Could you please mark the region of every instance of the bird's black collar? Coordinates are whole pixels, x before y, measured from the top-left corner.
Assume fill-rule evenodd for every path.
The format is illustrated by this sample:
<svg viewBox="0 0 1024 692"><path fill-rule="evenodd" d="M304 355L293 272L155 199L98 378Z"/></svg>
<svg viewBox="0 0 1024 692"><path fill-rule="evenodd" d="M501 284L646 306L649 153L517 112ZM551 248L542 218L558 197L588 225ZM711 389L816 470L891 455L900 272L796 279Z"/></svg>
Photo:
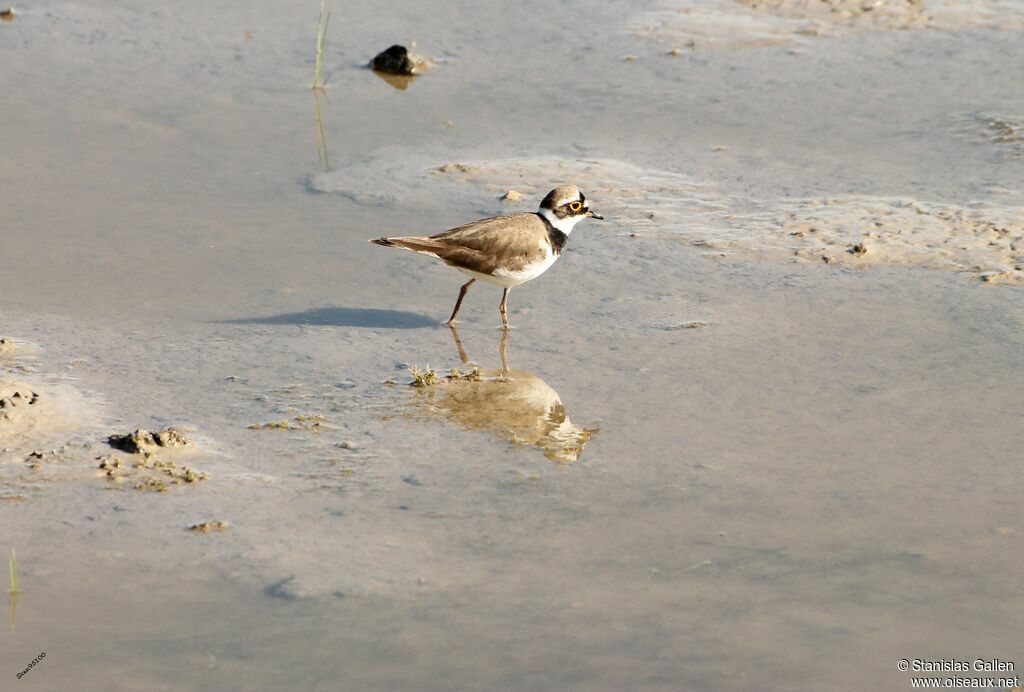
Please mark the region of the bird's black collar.
<svg viewBox="0 0 1024 692"><path fill-rule="evenodd" d="M538 213L537 215L542 219L547 229L548 236L552 249L555 254L560 254L568 238L567 234L554 227L545 215Z"/></svg>

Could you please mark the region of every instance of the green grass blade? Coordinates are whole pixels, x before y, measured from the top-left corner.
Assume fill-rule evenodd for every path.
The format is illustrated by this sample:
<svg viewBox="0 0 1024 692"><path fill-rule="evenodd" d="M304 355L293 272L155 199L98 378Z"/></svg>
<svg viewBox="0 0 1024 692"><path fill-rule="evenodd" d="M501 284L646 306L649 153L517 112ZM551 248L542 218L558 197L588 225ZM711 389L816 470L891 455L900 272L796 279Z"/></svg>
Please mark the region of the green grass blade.
<svg viewBox="0 0 1024 692"><path fill-rule="evenodd" d="M16 563L16 556L15 549L12 547L11 555L9 559L10 587L10 593L14 594L19 593Z"/></svg>

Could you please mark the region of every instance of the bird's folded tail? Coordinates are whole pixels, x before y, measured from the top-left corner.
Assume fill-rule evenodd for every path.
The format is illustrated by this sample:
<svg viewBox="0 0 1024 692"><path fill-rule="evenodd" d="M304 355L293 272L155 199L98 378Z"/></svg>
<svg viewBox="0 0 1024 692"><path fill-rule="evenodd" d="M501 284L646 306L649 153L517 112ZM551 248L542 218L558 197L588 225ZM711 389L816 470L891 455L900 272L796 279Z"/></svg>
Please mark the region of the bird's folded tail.
<svg viewBox="0 0 1024 692"><path fill-rule="evenodd" d="M372 239L368 242L387 247L397 247L410 250L416 252L431 254L435 254L438 250L443 248L444 244L434 239L427 237L383 237L376 239Z"/></svg>

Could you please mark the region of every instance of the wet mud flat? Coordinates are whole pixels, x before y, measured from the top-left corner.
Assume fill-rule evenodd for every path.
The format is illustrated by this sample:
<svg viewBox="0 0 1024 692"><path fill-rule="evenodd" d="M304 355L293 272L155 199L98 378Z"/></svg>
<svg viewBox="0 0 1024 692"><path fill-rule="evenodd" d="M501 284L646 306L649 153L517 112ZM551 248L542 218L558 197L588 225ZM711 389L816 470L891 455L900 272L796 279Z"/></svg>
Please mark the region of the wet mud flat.
<svg viewBox="0 0 1024 692"><path fill-rule="evenodd" d="M1019 154L1024 96L1010 88L1023 67L1014 2L973 3L719 2L677 4L417 5L389 14L375 6L336 8L325 56L326 92L309 95L317 7L257 3L246 12L189 2L172 10L111 1L86 6L54 0L26 8L0 27L0 93L8 94L0 174L7 204L0 237L0 387L0 557L17 548L20 595L8 600L0 669L21 670L44 649L48 656L19 684L48 689L736 689L827 689L846 679L875 690L903 687L899 656L1017 656L1021 535L1016 488L1024 396L1017 373L1024 340L1020 277L1024 175ZM375 252L367 237L436 231L485 215L532 209L554 182L576 182L610 222L574 232L564 257L538 281L516 289L508 335L498 329L497 292L483 287L467 297L457 332L441 327L460 278L418 257ZM398 40L438 59L428 73L391 84L365 68L371 56Z"/></svg>
<svg viewBox="0 0 1024 692"><path fill-rule="evenodd" d="M161 330L143 328L117 350L96 349L102 329L68 345L83 360L81 376L102 387L112 415L98 429L119 428L144 400L157 428L169 421L197 429L208 453L192 462L211 474L208 481L164 493L138 492L93 475L91 454L63 460L84 474L1 511L11 531L32 540L17 549L23 572L14 641L39 641L68 658L49 673L57 679L91 665L96 637L132 632L106 660L134 680L156 685L170 676L186 685L329 686L324 677L372 687L442 686L454 679L497 688L542 681L566 688L727 688L738 679L791 680L796 670L808 689L884 655L893 642L949 645L936 598L958 612L958 640L1011 658L1004 635L988 627L1009 597L1021 528L1013 517L1011 456L1019 421L1020 386L999 374L1017 358L1023 320L1012 287L965 283L925 270L849 270L708 260L697 250L664 239L631 293L579 295L580 313L566 316L539 293L525 290L506 344L477 305L455 339L448 328L382 329L336 325L213 324L179 330L178 349L152 357ZM528 387L517 419L466 417L509 392L501 374ZM551 458L551 434L569 421L596 434ZM858 655L826 673L803 658L811 652ZM408 369L417 363L451 380L417 388ZM59 333L66 324L29 317L14 320L36 334ZM138 389L118 391L110 372L134 371ZM82 625L61 635L50 624L70 611ZM526 329L532 321L560 319L562 332ZM607 241L617 253L638 245L628 236ZM867 674L884 687L892 674L880 666ZM96 670L97 679L117 686L112 673ZM189 529L220 521L226 530ZM208 354L197 372L191 353ZM956 502L972 519L947 511Z"/></svg>

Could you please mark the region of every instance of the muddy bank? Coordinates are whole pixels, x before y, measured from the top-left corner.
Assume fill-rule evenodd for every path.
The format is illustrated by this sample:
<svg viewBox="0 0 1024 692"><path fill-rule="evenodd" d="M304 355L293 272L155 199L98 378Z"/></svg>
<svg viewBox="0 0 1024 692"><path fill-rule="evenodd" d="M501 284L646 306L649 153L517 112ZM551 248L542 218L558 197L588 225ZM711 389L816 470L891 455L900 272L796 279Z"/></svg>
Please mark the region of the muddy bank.
<svg viewBox="0 0 1024 692"><path fill-rule="evenodd" d="M671 0L634 18L630 26L636 35L688 50L753 48L807 40L816 37L838 37L855 32L991 29L1014 30L1024 27L1024 4L1017 0L968 0L964 2L950 2L943 0L878 0L871 2L856 0L704 0L684 4Z"/></svg>

